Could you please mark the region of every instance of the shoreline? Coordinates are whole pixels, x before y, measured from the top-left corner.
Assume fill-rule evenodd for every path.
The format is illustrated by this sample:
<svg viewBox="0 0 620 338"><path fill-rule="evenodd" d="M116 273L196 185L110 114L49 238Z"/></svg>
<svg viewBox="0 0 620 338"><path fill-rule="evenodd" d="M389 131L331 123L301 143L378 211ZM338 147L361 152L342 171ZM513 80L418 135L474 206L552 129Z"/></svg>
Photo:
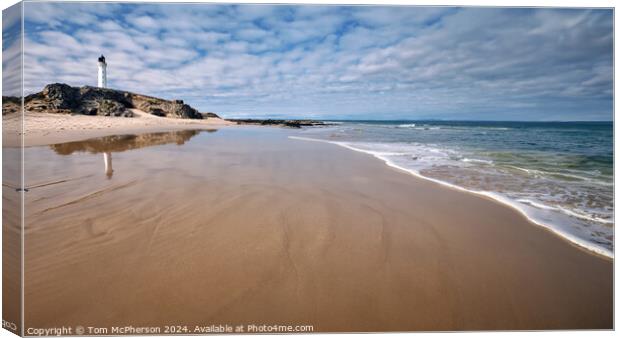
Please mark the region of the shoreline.
<svg viewBox="0 0 620 338"><path fill-rule="evenodd" d="M186 130L215 130L221 128L261 128L266 127L283 129L283 125L273 124L260 125L246 124L241 124L218 118L211 118L204 120L178 119L154 116L137 109L129 109L135 114L132 118L56 114L48 113L35 113L29 112L25 124L26 128L25 147L40 146L60 143L80 141L93 138L116 135L131 134L137 134ZM580 250L601 258L613 261L614 256L613 252L590 245L583 240L530 217L527 213L502 196L490 192L470 190L444 181L424 176L412 170L398 166L370 151L361 150L347 145L340 142L296 136L289 138L312 142L319 142L336 145L352 151L366 154L380 161L385 165L406 173L417 178L433 182L443 187L464 192L488 199L500 205L517 211L534 226L541 227ZM3 120L5 132L3 139L4 147L17 147L14 135L9 138L6 132L15 126L16 115L4 115ZM63 129L51 129L50 126L55 127L63 124ZM67 124L74 128L66 128Z"/></svg>
<svg viewBox="0 0 620 338"><path fill-rule="evenodd" d="M259 128L264 127L283 128L283 124L267 124L263 125L241 124L219 118L211 118L204 120L178 119L154 116L137 109L129 109L135 114L132 118L52 114L48 113L35 113L29 112L25 124L26 128L25 147L40 146L60 143L80 141L93 138L116 135L177 131L182 130L215 130L221 128ZM500 205L517 211L534 226L541 227L580 250L601 258L613 261L614 256L613 252L593 246L581 239L530 217L527 213L502 196L491 192L470 190L450 183L422 175L412 170L398 166L370 151L361 150L340 142L296 136L292 136L288 138L312 142L319 142L331 144L356 152L364 153L380 161L385 165L407 173L417 178L433 182L441 186L469 193L492 201ZM19 147L15 143L15 135L7 135L6 131L15 128L15 115L5 115L2 120L5 125L3 137L3 143L5 147ZM69 125L74 128L51 130L50 126Z"/></svg>
<svg viewBox="0 0 620 338"><path fill-rule="evenodd" d="M534 226L520 213L493 200L443 186L388 166L365 154L322 143L291 141L289 131L277 128L222 128L216 133L201 133L182 146L151 147L114 154L114 179L80 179L87 173L101 174L100 154L80 153L81 164L72 166L47 147L28 148L26 153L47 163L44 172L32 167L31 184L70 178L65 183L34 188L29 193L26 275L26 313L33 326L69 325L88 322L88 318L107 318L97 325L113 325L126 320L142 325L157 325L166 320L191 325L208 322L243 322L305 323L315 326L316 332L556 329L612 328L613 262L576 247L540 226ZM179 310L164 317L159 299L169 299ZM131 286L143 285L144 279L152 282L135 295ZM80 311L93 302L100 304L90 312ZM49 198L64 190L62 200ZM115 308L125 309L122 313L109 312ZM181 169L174 163L185 162Z"/></svg>
<svg viewBox="0 0 620 338"><path fill-rule="evenodd" d="M536 220L528 215L527 212L519 208L506 198L496 193L485 191L478 191L472 190L447 182L422 175L412 170L397 165L388 160L381 157L372 152L352 147L341 142L294 136L289 138L311 142L321 142L335 145L357 152L369 155L374 158L382 162L387 166L399 170L419 179L430 181L447 188L464 192L487 199L505 207L508 207L518 212L529 222L534 226L541 227L563 240L572 245L576 248L594 256L609 260L613 262L615 254L611 251L596 247L573 235L562 231L552 226Z"/></svg>

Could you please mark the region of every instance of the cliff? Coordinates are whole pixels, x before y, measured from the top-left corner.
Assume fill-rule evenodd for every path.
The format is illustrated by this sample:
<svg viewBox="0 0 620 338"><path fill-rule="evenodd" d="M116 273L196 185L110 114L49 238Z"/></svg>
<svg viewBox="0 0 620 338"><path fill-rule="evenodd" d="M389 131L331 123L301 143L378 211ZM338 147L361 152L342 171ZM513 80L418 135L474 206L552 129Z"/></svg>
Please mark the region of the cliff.
<svg viewBox="0 0 620 338"><path fill-rule="evenodd" d="M135 108L154 115L173 118L194 119L204 119L203 114L180 100L167 100L134 93L106 88L100 88L87 86L79 87L72 87L66 84L56 83L47 85L41 92L26 96L24 100L26 111L35 112L114 116L132 117L133 113L128 109ZM13 100L9 98L3 98L5 102L12 104ZM3 113L9 112L3 106Z"/></svg>

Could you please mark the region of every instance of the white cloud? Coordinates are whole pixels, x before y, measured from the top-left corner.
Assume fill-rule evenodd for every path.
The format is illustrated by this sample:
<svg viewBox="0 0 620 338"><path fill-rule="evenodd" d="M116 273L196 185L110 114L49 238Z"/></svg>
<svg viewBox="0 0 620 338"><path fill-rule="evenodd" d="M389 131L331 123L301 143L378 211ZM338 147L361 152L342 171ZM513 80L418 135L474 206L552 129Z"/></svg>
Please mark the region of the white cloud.
<svg viewBox="0 0 620 338"><path fill-rule="evenodd" d="M403 117L477 111L484 115L503 107L526 109L537 115L536 109L576 109L601 111L602 116L611 116L612 23L610 10L577 10L469 9L404 7L272 6L268 5L224 6L197 4L167 4L124 7L110 4L71 4L29 3L26 48L26 90L34 93L50 82L66 82L72 85L94 84L96 80L96 56L104 53L109 64L109 84L113 87L164 97L179 96L202 110L243 113L299 114L310 111L333 116L388 112Z"/></svg>
<svg viewBox="0 0 620 338"><path fill-rule="evenodd" d="M141 29L149 31L150 30L158 30L160 26L156 20L149 16L144 15L146 16L141 16L134 18L130 16L127 17L127 21L131 23L133 25Z"/></svg>

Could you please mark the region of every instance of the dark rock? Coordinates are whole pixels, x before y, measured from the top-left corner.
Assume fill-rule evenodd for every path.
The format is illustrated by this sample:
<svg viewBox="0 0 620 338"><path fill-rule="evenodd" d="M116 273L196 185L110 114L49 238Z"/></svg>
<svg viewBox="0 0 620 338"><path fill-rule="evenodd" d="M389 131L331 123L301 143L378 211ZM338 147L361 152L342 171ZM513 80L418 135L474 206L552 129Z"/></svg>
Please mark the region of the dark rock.
<svg viewBox="0 0 620 338"><path fill-rule="evenodd" d="M85 115L97 115L98 111L98 109L96 108L90 108L88 109L84 109L86 110L82 113Z"/></svg>
<svg viewBox="0 0 620 338"><path fill-rule="evenodd" d="M186 104L182 103L182 100L178 100L170 101L152 97L141 95L132 95L131 100L134 107L154 115L176 118L201 119L204 117L197 110Z"/></svg>
<svg viewBox="0 0 620 338"><path fill-rule="evenodd" d="M203 118L220 118L220 116L212 112L205 112L207 113L202 113Z"/></svg>
<svg viewBox="0 0 620 338"><path fill-rule="evenodd" d="M19 104L17 105L21 104L21 97L7 96L2 96L2 98L3 104L8 103Z"/></svg>
<svg viewBox="0 0 620 338"><path fill-rule="evenodd" d="M174 103L171 108L171 113L177 116L182 118L197 119L203 119L202 114L201 114L196 110L186 104Z"/></svg>
<svg viewBox="0 0 620 338"><path fill-rule="evenodd" d="M51 84L44 87L42 94L46 99L52 109L64 109L71 110L75 108L79 105L80 97L79 89L66 84L58 83L54 83L56 84Z"/></svg>
<svg viewBox="0 0 620 338"><path fill-rule="evenodd" d="M88 86L84 86L79 89L81 101L98 101L104 99L120 102L124 107L131 107L131 95L127 92L120 91L106 88L101 88Z"/></svg>
<svg viewBox="0 0 620 338"><path fill-rule="evenodd" d="M3 96L2 97L2 115L17 113L21 111L21 97Z"/></svg>
<svg viewBox="0 0 620 338"><path fill-rule="evenodd" d="M203 119L202 114L181 100L166 100L114 89L85 86L79 88L60 83L46 85L42 92L29 95L24 99L26 111L75 114L130 117L134 115L128 108L137 108L154 115L177 118L194 119ZM20 100L16 98L3 101L3 114L19 111Z"/></svg>
<svg viewBox="0 0 620 338"><path fill-rule="evenodd" d="M237 122L239 124L263 125L280 126L294 128L299 128L309 126L322 126L329 125L321 121L309 120L293 120L271 119L229 119L229 121Z"/></svg>
<svg viewBox="0 0 620 338"><path fill-rule="evenodd" d="M103 99L98 102L98 107L96 111L98 115L109 116L125 116L126 108L122 103L108 99Z"/></svg>
<svg viewBox="0 0 620 338"><path fill-rule="evenodd" d="M162 117L164 117L166 116L165 112L161 109L157 108L151 108L151 110L149 112L150 114Z"/></svg>

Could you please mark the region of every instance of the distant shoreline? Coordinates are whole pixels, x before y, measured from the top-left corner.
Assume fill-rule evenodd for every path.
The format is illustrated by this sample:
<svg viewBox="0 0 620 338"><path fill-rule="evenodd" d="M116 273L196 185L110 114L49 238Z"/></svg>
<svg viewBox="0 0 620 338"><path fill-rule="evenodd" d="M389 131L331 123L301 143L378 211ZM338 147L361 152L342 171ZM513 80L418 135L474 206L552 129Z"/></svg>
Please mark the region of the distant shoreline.
<svg viewBox="0 0 620 338"><path fill-rule="evenodd" d="M295 128L307 127L316 126L326 126L331 124L322 120L306 119L261 119L257 118L245 119L236 119L225 119L228 121L235 122L242 125L252 125L273 126L277 126Z"/></svg>

